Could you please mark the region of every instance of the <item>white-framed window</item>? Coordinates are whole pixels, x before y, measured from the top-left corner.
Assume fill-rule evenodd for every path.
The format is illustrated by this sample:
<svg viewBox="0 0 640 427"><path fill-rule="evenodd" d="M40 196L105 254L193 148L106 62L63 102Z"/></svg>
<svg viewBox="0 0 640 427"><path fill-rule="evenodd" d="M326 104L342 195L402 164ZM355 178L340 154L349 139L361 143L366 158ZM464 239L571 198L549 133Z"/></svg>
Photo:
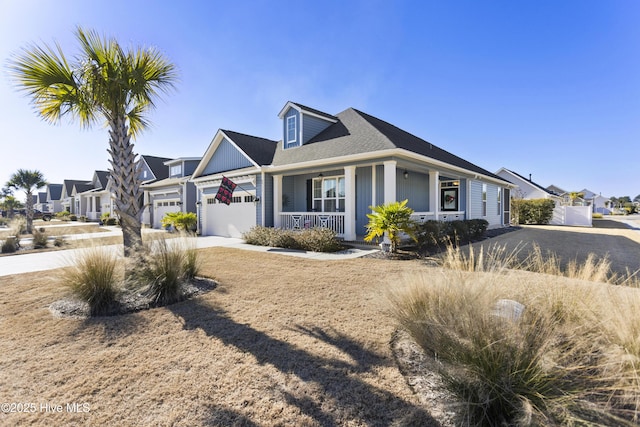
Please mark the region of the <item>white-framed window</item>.
<svg viewBox="0 0 640 427"><path fill-rule="evenodd" d="M339 177L315 178L313 181L313 210L317 212L344 212L345 208L345 180L344 176L337 176Z"/></svg>
<svg viewBox="0 0 640 427"><path fill-rule="evenodd" d="M485 217L487 216L487 184L482 183L482 216Z"/></svg>
<svg viewBox="0 0 640 427"><path fill-rule="evenodd" d="M170 176L174 176L181 175L182 171L182 165L174 165L176 166L171 166L170 171Z"/></svg>
<svg viewBox="0 0 640 427"><path fill-rule="evenodd" d="M500 188L498 188L497 195L497 211L499 215L501 212L502 205L501 204L501 194L502 192Z"/></svg>
<svg viewBox="0 0 640 427"><path fill-rule="evenodd" d="M290 144L296 142L297 127L296 124L296 115L287 117L287 144Z"/></svg>

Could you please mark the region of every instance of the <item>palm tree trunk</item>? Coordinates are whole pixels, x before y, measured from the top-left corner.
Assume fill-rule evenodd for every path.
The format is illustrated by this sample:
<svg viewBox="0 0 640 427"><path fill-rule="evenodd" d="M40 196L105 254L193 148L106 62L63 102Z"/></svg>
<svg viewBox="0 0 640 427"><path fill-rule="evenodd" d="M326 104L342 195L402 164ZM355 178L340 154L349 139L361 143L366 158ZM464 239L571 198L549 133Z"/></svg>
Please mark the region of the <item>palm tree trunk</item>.
<svg viewBox="0 0 640 427"><path fill-rule="evenodd" d="M128 258L140 251L142 246L140 212L143 193L141 189L135 159L136 155L133 151L133 145L130 141L129 129L125 117L118 117L109 121L110 128L109 153L111 157L110 163L112 168L110 172L115 185L116 207L115 212L119 217L123 234L124 256Z"/></svg>
<svg viewBox="0 0 640 427"><path fill-rule="evenodd" d="M32 193L28 190L26 193L27 200L26 198L26 234L32 234L34 212L33 201Z"/></svg>

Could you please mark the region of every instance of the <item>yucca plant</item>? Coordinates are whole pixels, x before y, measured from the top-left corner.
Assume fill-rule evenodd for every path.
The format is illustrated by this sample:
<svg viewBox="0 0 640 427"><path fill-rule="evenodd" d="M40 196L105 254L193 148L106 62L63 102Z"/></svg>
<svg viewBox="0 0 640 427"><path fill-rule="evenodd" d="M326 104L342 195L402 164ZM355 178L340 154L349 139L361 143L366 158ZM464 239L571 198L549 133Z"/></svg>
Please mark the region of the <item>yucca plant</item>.
<svg viewBox="0 0 640 427"><path fill-rule="evenodd" d="M100 315L109 313L116 305L122 279L121 261L118 256L112 249L103 247L90 247L81 251L76 257L71 267L63 271L61 278L62 282L71 289L72 295L89 304L91 315Z"/></svg>
<svg viewBox="0 0 640 427"><path fill-rule="evenodd" d="M386 234L391 242L391 252L395 253L398 245L400 241L401 233L404 233L416 241L414 230L414 223L410 218L414 211L407 206L408 200L406 199L401 202L394 202L383 205L374 206L370 206L372 213L367 215L369 222L366 226L367 234L364 239L368 242L374 239L379 239Z"/></svg>

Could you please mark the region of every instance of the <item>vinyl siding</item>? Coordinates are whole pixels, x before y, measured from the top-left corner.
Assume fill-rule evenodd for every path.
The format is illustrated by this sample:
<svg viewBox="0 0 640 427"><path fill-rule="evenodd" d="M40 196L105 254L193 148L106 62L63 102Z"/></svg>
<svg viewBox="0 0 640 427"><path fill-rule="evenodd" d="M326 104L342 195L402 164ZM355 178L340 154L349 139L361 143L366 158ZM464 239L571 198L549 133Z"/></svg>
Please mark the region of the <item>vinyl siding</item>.
<svg viewBox="0 0 640 427"><path fill-rule="evenodd" d="M285 149L298 146L300 145L300 113L293 108L289 108L283 119L283 139L284 143L283 146ZM295 142L291 143L288 139L287 124L288 118L293 116L297 117L295 118L296 125L296 135Z"/></svg>
<svg viewBox="0 0 640 427"><path fill-rule="evenodd" d="M252 163L225 138L223 139L205 168L202 175L208 175L252 166Z"/></svg>
<svg viewBox="0 0 640 427"><path fill-rule="evenodd" d="M482 213L482 182L476 180L472 180L470 184L470 193L469 197L470 205L468 210L469 212L468 218L471 219L479 218L483 218Z"/></svg>
<svg viewBox="0 0 640 427"><path fill-rule="evenodd" d="M428 175L410 171L407 179L404 178L404 169L396 169L396 197L398 201L408 200L407 206L417 212L425 212L429 210L429 179Z"/></svg>
<svg viewBox="0 0 640 427"><path fill-rule="evenodd" d="M366 235L366 226L368 223L368 218L365 216L372 211L368 207L372 205L372 167L360 167L356 169L356 235L361 236Z"/></svg>
<svg viewBox="0 0 640 427"><path fill-rule="evenodd" d="M312 138L318 134L332 124L332 123L321 119L303 114L303 129L302 127L303 135L303 144L307 142Z"/></svg>
<svg viewBox="0 0 640 427"><path fill-rule="evenodd" d="M189 176L193 174L199 163L199 160L190 160L184 162L183 171L183 176Z"/></svg>
<svg viewBox="0 0 640 427"><path fill-rule="evenodd" d="M261 203L265 203L265 217L264 226L272 227L274 224L274 216L273 209L274 211L273 192L273 177L267 174L265 177L265 186L264 184L265 191L265 195L261 197Z"/></svg>

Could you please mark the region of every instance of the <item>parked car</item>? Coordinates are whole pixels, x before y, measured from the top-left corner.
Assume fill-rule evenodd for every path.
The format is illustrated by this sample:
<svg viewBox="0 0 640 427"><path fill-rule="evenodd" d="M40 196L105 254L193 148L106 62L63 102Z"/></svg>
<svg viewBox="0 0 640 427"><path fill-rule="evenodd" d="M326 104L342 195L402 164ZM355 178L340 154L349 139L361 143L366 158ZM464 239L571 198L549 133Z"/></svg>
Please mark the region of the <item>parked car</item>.
<svg viewBox="0 0 640 427"><path fill-rule="evenodd" d="M41 212L40 210L34 209L34 212L33 219L41 219L44 221L50 221L52 218L52 214L47 212ZM20 209L14 211L14 215L19 215L26 216L26 209Z"/></svg>

